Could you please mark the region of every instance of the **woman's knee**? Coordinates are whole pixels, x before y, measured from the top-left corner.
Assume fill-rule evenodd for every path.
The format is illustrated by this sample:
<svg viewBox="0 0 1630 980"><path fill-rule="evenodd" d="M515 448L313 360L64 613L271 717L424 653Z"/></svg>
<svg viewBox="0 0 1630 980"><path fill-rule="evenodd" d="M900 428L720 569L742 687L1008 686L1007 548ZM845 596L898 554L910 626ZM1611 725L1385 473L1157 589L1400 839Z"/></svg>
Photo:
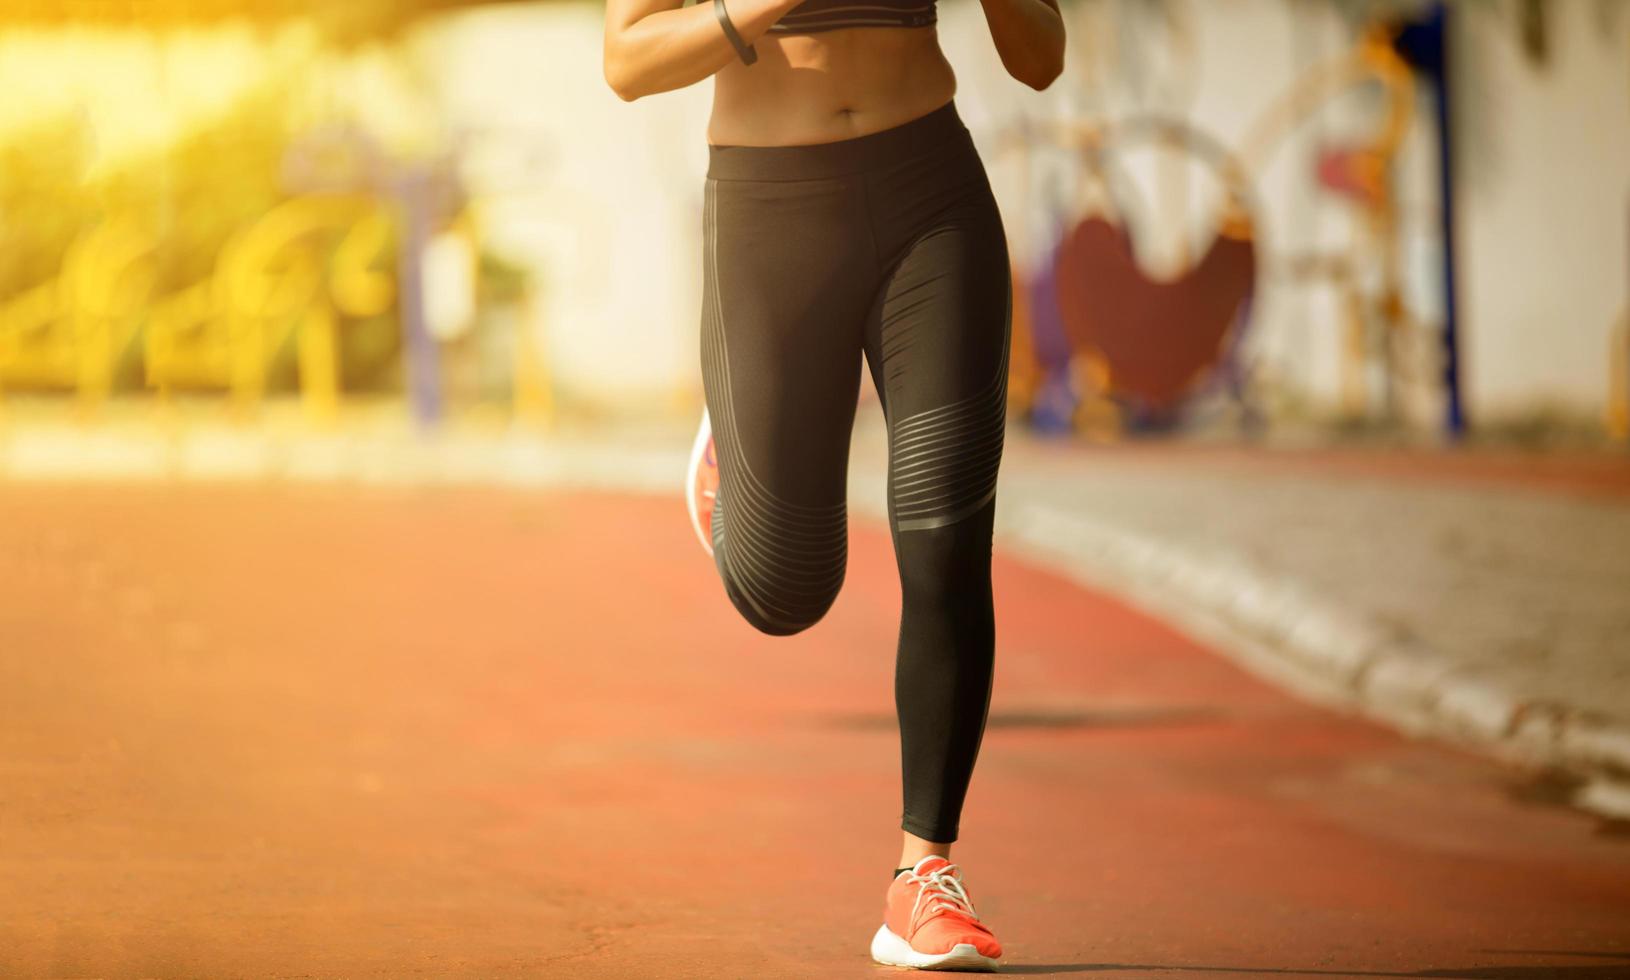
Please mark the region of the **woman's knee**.
<svg viewBox="0 0 1630 980"><path fill-rule="evenodd" d="M772 636L788 636L804 631L824 618L840 592L845 573L845 561L841 554L798 567L790 566L781 567L756 565L749 561L735 561L723 546L714 553L726 594L741 616L757 630Z"/></svg>

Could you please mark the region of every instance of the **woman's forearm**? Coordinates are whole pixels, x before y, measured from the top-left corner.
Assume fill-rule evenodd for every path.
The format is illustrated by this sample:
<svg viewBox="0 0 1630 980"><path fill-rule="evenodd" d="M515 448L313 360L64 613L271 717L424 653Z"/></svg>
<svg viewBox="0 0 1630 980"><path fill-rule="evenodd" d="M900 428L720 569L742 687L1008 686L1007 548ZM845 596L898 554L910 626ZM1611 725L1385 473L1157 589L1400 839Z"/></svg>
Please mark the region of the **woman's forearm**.
<svg viewBox="0 0 1630 980"><path fill-rule="evenodd" d="M1062 73L1064 61L1065 39L1064 23L1055 2L1044 0L980 0L1000 58L1010 75L1037 90L1045 89Z"/></svg>
<svg viewBox="0 0 1630 980"><path fill-rule="evenodd" d="M604 73L608 83L624 101L685 87L710 76L739 57L737 51L725 35L713 8L713 0L701 0L692 6L648 13L626 24L608 22L605 38ZM724 0L731 23L745 44L752 44L788 11L803 0Z"/></svg>

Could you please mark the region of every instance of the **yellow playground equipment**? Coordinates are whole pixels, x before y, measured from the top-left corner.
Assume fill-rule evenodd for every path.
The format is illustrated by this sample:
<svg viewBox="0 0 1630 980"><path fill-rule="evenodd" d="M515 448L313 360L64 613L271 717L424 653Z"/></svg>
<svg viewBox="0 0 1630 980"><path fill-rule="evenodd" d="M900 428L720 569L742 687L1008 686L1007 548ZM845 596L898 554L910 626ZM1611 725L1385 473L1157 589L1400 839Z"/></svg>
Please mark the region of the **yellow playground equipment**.
<svg viewBox="0 0 1630 980"><path fill-rule="evenodd" d="M340 409L342 325L390 314L397 303L400 249L399 220L390 201L362 193L323 193L288 199L226 238L202 280L161 293L162 244L150 225L128 214L118 214L80 234L66 251L57 276L0 301L0 398L19 389L74 391L82 418L91 418L133 370L166 406L182 390L224 391L233 414L242 419L256 414L265 397L271 369L292 341L302 412L310 423L332 424ZM527 278L519 289L510 410L515 421L548 426L556 412L541 339L531 327L542 313L536 286ZM463 288L475 289L483 229L479 208L466 207L445 229L468 242L469 264Z"/></svg>
<svg viewBox="0 0 1630 980"><path fill-rule="evenodd" d="M140 329L142 314L154 287L156 241L129 216L118 214L81 234L68 248L58 276L0 302L0 387L65 388L77 391L82 414L95 411L110 393L118 365Z"/></svg>
<svg viewBox="0 0 1630 980"><path fill-rule="evenodd" d="M1241 143L1241 156L1251 170L1260 172L1284 136L1335 96L1363 85L1378 85L1385 100L1377 128L1361 143L1329 151L1320 166L1322 179L1345 194L1360 216L1362 234L1355 237L1345 255L1295 255L1284 265L1292 277L1329 280L1339 291L1344 316L1340 398L1346 416L1362 417L1370 400L1364 373L1376 347L1387 376L1397 385L1432 386L1439 374L1430 330L1415 321L1402 297L1402 264L1398 249L1398 205L1394 185L1394 163L1414 121L1416 90L1413 71L1395 49L1393 31L1383 23L1368 27L1350 53L1314 70L1264 112ZM1381 343L1373 345L1369 339L1372 322L1381 328ZM1365 287L1365 269L1375 270L1375 284Z"/></svg>
<svg viewBox="0 0 1630 980"><path fill-rule="evenodd" d="M377 200L361 195L315 195L287 200L230 239L219 255L212 276L157 301L146 332L145 359L147 383L165 397L180 387L227 388L237 414L252 413L264 396L267 370L273 357L293 335L301 396L308 418L316 422L333 421L339 402L338 323L341 317L366 318L387 312L395 298L391 215Z"/></svg>

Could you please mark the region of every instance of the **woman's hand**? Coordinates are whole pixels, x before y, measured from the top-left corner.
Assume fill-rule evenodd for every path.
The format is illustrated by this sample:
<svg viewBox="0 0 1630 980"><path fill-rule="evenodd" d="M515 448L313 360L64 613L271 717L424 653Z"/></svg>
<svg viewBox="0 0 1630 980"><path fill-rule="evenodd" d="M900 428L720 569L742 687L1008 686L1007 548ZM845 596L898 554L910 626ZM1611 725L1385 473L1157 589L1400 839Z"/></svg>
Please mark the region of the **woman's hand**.
<svg viewBox="0 0 1630 980"><path fill-rule="evenodd" d="M1002 63L1012 77L1039 91L1047 88L1061 73L1064 65L1065 31L1057 0L981 0L986 19Z"/></svg>
<svg viewBox="0 0 1630 980"><path fill-rule="evenodd" d="M738 59L737 52L724 33L713 10L713 0L701 0L687 9L681 6L683 0L607 0L603 57L603 72L608 85L625 101L694 84ZM751 44L802 0L726 0L727 15L745 44Z"/></svg>

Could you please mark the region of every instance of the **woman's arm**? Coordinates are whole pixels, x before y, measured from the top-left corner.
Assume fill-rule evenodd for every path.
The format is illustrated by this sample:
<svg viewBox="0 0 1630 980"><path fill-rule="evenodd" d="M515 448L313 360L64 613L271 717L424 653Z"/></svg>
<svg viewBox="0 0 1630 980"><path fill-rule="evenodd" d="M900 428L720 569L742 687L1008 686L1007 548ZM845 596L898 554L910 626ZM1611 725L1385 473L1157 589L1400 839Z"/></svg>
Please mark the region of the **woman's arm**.
<svg viewBox="0 0 1630 980"><path fill-rule="evenodd" d="M1061 74L1064 62L1065 30L1057 0L981 0L991 34L1003 64L1011 76L1037 90L1044 90Z"/></svg>
<svg viewBox="0 0 1630 980"><path fill-rule="evenodd" d="M689 8L681 7L682 0L607 0L602 71L608 84L625 102L656 93L682 88L708 77L739 57L716 18L712 0L701 0ZM725 0L729 18L745 44L752 44L788 11L803 0Z"/></svg>

